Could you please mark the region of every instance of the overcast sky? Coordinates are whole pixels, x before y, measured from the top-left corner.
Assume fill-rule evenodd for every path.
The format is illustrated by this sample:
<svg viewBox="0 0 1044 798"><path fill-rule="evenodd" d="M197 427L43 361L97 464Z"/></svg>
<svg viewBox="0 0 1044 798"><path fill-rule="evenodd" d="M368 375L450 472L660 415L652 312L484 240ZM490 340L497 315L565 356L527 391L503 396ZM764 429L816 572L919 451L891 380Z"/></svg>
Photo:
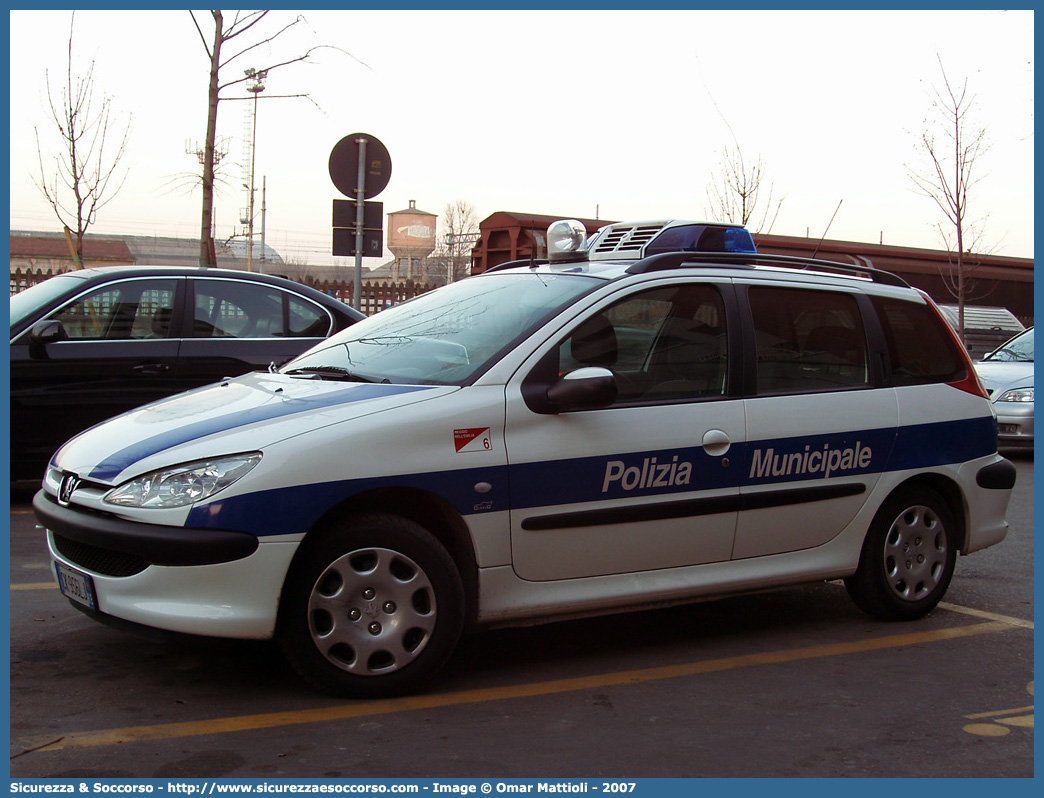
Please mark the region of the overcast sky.
<svg viewBox="0 0 1044 798"><path fill-rule="evenodd" d="M381 139L392 157L392 179L378 198L387 214L410 203L441 217L446 204L460 199L473 204L479 219L501 210L613 220L710 217L707 187L720 171L723 149L738 145L748 162L764 162L762 207L783 200L771 233L940 249L941 211L915 191L908 171L930 166L915 146L926 124L935 122L931 88L942 85L941 61L951 81L975 96L967 124L986 130L991 149L976 162L968 215L986 220L986 249L997 254L1033 257L1033 11L1024 11L440 11L300 11L305 20L271 46L259 48L225 66L222 82L322 45L307 62L272 71L258 105L255 183L265 182L266 241L287 259L352 264L330 256L331 200L342 198L328 176L329 151L347 134L363 132ZM188 11L77 11L72 43L74 76L83 76L94 61L94 100L108 94L118 131L132 115L126 181L99 215L92 232L199 237L202 192L184 177L199 169L193 152L204 143L209 61ZM11 229L59 230L58 222L31 180L37 164L37 131L47 173L62 144L48 123L47 84L58 101L67 70L70 11L11 11ZM243 232L239 211L247 205L244 159L249 102L221 102L217 130L229 153L221 165L226 182L216 201L216 238ZM269 32L294 20L294 11L272 11L265 25ZM214 33L209 11L196 13L207 39ZM222 96L246 97L241 87ZM226 56L243 48L231 41Z"/></svg>

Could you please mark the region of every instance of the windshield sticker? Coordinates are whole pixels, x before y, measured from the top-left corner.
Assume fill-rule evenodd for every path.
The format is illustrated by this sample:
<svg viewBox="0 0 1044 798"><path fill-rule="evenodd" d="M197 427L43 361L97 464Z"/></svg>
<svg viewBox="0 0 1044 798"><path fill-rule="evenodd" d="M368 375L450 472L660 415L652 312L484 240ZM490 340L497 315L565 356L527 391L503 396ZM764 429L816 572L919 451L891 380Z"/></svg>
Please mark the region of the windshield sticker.
<svg viewBox="0 0 1044 798"><path fill-rule="evenodd" d="M484 428L477 428L455 429L453 435L456 452L461 453L490 451L492 446L489 426Z"/></svg>

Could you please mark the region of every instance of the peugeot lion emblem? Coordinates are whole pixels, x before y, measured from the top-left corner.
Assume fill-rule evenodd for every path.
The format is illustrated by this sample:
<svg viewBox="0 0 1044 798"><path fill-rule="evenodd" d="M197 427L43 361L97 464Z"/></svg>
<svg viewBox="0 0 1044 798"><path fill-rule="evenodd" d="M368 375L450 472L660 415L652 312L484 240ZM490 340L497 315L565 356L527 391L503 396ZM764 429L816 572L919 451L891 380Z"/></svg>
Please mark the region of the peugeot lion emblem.
<svg viewBox="0 0 1044 798"><path fill-rule="evenodd" d="M67 474L62 479L58 494L58 501L61 506L69 506L72 495L79 485L80 481L78 477L72 474Z"/></svg>

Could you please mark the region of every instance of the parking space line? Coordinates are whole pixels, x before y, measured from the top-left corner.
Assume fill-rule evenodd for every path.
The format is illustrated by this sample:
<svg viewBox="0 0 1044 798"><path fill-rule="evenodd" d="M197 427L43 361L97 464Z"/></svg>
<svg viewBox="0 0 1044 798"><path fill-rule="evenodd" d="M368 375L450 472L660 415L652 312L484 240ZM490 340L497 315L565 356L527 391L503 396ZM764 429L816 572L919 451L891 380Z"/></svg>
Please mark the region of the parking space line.
<svg viewBox="0 0 1044 798"><path fill-rule="evenodd" d="M13 591L24 591L35 590L52 589L57 588L57 584L54 582L43 582L41 583L27 583L11 584L9 588Z"/></svg>
<svg viewBox="0 0 1044 798"><path fill-rule="evenodd" d="M944 609L958 613L989 620L993 620L1032 630L1034 629L1034 622L1030 620L1025 620L952 604L945 602L941 602L937 605L940 609Z"/></svg>
<svg viewBox="0 0 1044 798"><path fill-rule="evenodd" d="M179 738L326 722L412 711L551 695L727 671L763 665L786 663L890 649L1008 631L1019 626L1002 620L992 620L963 626L887 636L873 639L763 652L718 659L510 686L347 703L311 709L91 731L71 732L56 738L54 734L20 739L17 744L24 750L42 752Z"/></svg>

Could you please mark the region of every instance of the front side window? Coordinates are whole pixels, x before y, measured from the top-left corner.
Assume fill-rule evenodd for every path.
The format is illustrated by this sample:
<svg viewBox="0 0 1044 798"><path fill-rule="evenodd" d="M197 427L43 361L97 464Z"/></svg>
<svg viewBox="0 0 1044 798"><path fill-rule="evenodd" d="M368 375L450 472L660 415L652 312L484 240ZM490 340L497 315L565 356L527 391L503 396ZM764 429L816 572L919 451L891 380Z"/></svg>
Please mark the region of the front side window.
<svg viewBox="0 0 1044 798"><path fill-rule="evenodd" d="M863 323L855 300L851 295L825 291L755 286L749 290L749 302L755 330L757 391L758 395L814 392L865 387L870 383Z"/></svg>
<svg viewBox="0 0 1044 798"><path fill-rule="evenodd" d="M686 401L724 395L726 387L727 341L722 298L715 288L700 283L655 289L630 296L582 322L559 346L559 372L564 374L584 366L599 366L610 369L616 377L618 386L617 404Z"/></svg>
<svg viewBox="0 0 1044 798"><path fill-rule="evenodd" d="M164 338L169 334L170 324L177 282L172 280L123 280L97 289L50 315L61 322L69 340L118 340Z"/></svg>

